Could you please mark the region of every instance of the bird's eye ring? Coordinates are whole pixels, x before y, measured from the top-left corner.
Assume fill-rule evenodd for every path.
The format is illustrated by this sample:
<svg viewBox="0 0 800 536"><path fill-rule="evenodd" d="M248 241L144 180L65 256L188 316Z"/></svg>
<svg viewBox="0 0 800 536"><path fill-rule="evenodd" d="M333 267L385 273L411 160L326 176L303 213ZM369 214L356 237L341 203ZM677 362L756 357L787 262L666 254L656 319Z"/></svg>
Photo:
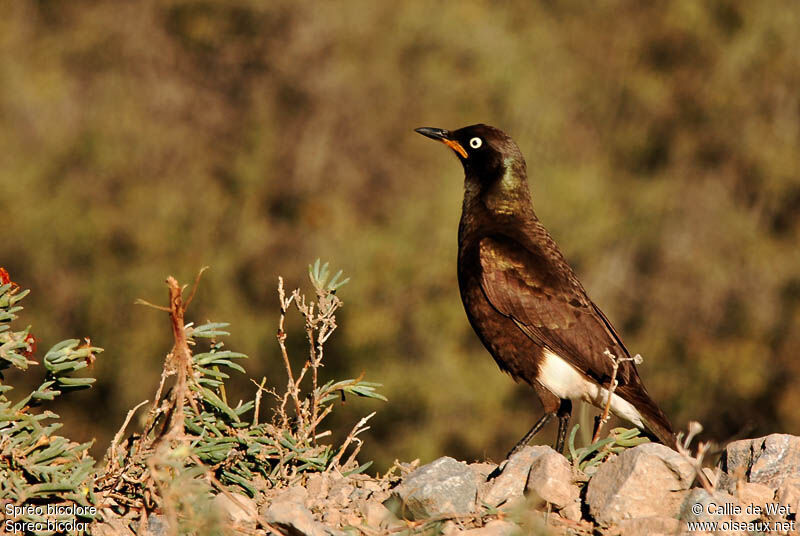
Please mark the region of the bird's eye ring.
<svg viewBox="0 0 800 536"><path fill-rule="evenodd" d="M474 137L470 139L469 144L471 148L476 149L477 149L481 147L483 142L482 142L481 138L478 137Z"/></svg>

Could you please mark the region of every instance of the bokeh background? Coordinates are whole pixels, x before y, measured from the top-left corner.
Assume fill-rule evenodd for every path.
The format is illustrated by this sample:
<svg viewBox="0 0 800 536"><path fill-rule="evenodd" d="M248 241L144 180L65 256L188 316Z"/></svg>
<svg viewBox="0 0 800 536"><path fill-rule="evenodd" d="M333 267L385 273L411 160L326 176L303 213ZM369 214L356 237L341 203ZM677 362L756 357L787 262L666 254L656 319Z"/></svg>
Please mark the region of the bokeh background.
<svg viewBox="0 0 800 536"><path fill-rule="evenodd" d="M714 441L775 432L800 433L800 217L800 7L794 0L762 2L724 0L480 2L255 0L111 2L4 2L0 26L0 262L30 294L20 324L32 324L42 350L63 338L88 336L107 351L96 364L97 388L70 396L55 408L68 421L64 433L76 439L98 438L94 452L101 456L130 406L153 395L171 335L165 315L133 304L136 297L162 303L168 273L188 282L202 265L211 265L188 318L232 322L229 347L249 354L249 376L284 385L276 344L277 275L307 289L306 265L319 256L353 278L339 293L346 303L327 353L326 377L340 379L359 375L382 383L389 402L349 399L329 424L341 436L359 416L377 410L362 456L384 470L395 458L428 460L445 454L467 459L500 458L542 412L534 394L501 374L468 326L458 295L454 263L463 174L449 150L413 133L418 126L454 128L482 121L510 132L526 155L535 207L594 298L620 330L630 349L645 356L641 372L650 391L679 429L698 419ZM303 336L294 322L289 341L298 364L305 356ZM254 386L240 379L241 398L252 396Z"/></svg>

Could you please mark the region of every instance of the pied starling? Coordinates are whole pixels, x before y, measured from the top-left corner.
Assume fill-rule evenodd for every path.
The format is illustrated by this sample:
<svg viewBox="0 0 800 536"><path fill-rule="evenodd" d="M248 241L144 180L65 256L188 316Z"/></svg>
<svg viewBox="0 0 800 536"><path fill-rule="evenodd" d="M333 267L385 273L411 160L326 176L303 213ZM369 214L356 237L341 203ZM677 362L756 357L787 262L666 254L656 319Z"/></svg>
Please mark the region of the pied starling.
<svg viewBox="0 0 800 536"><path fill-rule="evenodd" d="M527 182L526 162L515 142L500 129L479 124L452 131L436 128L418 128L416 132L445 144L453 150L463 165L465 176L465 192L458 236L458 279L461 297L470 323L501 369L532 386L542 402L545 413L510 453L515 452L528 443L554 415L560 420L555 450L563 451L573 401L581 400L602 408L606 407L614 364L608 352L619 362L616 378L618 383L611 398L610 410L664 444L674 448L675 437L668 419L647 393L628 350L610 321L589 297L552 238L535 215Z"/></svg>

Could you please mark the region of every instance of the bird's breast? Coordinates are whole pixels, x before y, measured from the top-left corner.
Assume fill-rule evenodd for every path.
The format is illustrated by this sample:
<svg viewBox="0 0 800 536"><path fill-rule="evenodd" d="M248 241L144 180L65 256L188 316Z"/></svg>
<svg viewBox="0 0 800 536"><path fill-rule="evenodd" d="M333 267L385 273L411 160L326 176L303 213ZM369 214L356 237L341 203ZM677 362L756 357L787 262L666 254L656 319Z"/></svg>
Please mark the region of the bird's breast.
<svg viewBox="0 0 800 536"><path fill-rule="evenodd" d="M527 337L516 325L513 320L497 311L488 300L481 287L482 272L476 249L474 253L468 250L460 251L458 266L458 278L461 297L468 320L481 341L503 371L507 372L516 380L523 380L531 385L536 379L543 348Z"/></svg>

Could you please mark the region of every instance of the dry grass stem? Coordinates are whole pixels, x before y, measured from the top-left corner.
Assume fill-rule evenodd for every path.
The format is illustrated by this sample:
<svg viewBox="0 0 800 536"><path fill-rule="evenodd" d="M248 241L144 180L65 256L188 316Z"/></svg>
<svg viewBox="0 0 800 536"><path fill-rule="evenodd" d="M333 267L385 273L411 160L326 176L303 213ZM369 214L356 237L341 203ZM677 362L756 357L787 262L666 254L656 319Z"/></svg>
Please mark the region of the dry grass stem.
<svg viewBox="0 0 800 536"><path fill-rule="evenodd" d="M632 361L636 364L641 364L643 360L641 355L637 354L632 357L616 357L608 348L603 352L610 360L612 364L612 372L607 393L607 397L602 414L597 421L591 443L594 443L598 441L603 427L610 418L610 411L612 398L618 385L617 376L620 364L626 361Z"/></svg>
<svg viewBox="0 0 800 536"><path fill-rule="evenodd" d="M377 412L373 412L358 421L342 444L338 452L329 465L329 469L335 467L340 468L339 463L344 453L351 443L357 440L359 444L357 448L360 450L360 446L361 440L356 438L359 434L369 429L369 427L364 427L368 420L372 418Z"/></svg>
<svg viewBox="0 0 800 536"><path fill-rule="evenodd" d="M150 401L146 400L137 405L128 412L122 425L114 437L110 447L108 456L110 463L118 468L117 455L117 448L122 438L122 436L132 417L138 409L148 403Z"/></svg>
<svg viewBox="0 0 800 536"><path fill-rule="evenodd" d="M684 458L688 460L695 470L696 477L708 494L713 494L714 490L714 486L703 471L702 463L705 456L712 446L712 442L700 442L697 447L697 451L695 455L691 455L691 443L696 436L702 432L703 428L701 424L695 421L690 421L688 428L688 432L684 439L684 433L680 432L677 437L676 446L677 450Z"/></svg>

